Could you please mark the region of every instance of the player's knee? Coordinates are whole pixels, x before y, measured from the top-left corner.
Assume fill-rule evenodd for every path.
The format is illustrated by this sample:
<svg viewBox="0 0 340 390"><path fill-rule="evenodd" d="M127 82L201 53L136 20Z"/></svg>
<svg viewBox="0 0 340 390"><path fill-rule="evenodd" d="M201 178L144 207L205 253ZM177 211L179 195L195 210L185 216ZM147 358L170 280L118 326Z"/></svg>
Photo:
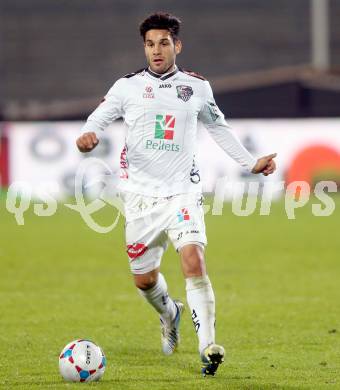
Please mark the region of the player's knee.
<svg viewBox="0 0 340 390"><path fill-rule="evenodd" d="M182 248L180 252L183 272L185 277L201 276L205 274L206 272L204 256L203 249L196 245L189 245L183 248Z"/></svg>
<svg viewBox="0 0 340 390"><path fill-rule="evenodd" d="M134 275L134 282L136 287L142 290L147 290L153 287L154 287L157 282L157 274L151 273L147 274L137 275Z"/></svg>
<svg viewBox="0 0 340 390"><path fill-rule="evenodd" d="M155 286L156 282L142 282L138 281L140 282L135 282L135 286L140 289L142 290L146 290L150 289Z"/></svg>
<svg viewBox="0 0 340 390"><path fill-rule="evenodd" d="M187 262L185 264L183 268L185 276L186 277L188 277L201 276L205 274L205 267L204 262L200 261L198 260L200 259L195 259L195 261Z"/></svg>

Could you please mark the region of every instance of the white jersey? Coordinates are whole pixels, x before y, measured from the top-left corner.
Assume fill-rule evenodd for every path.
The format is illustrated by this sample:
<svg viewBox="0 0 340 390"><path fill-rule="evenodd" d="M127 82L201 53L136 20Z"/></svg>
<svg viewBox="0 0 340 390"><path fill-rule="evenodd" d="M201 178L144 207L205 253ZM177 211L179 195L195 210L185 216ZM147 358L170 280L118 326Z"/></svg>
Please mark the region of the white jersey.
<svg viewBox="0 0 340 390"><path fill-rule="evenodd" d="M121 170L119 190L157 197L165 197L177 194L201 191L200 175L195 156L197 140L197 121L201 121L218 144L237 162L249 171L254 167L256 161L232 132L223 115L215 103L209 82L196 74L176 68L170 73L159 75L147 69L130 74L120 79L114 84L98 107L89 117L82 132L95 132L100 140L100 133L115 119L122 117L127 127L125 146L121 155Z"/></svg>

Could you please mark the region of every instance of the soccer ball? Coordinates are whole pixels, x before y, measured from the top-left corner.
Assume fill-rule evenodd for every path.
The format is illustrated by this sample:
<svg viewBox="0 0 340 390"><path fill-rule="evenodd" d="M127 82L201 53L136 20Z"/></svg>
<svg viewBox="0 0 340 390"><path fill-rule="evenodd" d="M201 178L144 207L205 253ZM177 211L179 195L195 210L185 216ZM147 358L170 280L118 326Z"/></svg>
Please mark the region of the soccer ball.
<svg viewBox="0 0 340 390"><path fill-rule="evenodd" d="M77 382L83 382L98 381L103 376L106 365L106 358L101 348L94 343L88 340L79 339L71 342L65 346L59 357L59 369L62 376L66 381Z"/></svg>

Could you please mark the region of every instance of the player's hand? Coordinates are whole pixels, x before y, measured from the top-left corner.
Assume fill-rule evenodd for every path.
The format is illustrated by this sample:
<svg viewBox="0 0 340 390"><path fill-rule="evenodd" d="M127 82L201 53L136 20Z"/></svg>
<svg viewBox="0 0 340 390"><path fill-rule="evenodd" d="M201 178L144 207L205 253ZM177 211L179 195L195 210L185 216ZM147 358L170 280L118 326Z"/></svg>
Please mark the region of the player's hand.
<svg viewBox="0 0 340 390"><path fill-rule="evenodd" d="M276 169L276 165L274 159L277 155L276 153L265 156L258 159L256 163L251 172L255 174L263 173L264 176L268 176L268 175L273 173Z"/></svg>
<svg viewBox="0 0 340 390"><path fill-rule="evenodd" d="M76 143L78 148L80 152L84 153L92 151L97 145L99 141L95 133L93 132L89 132L85 133L77 139Z"/></svg>

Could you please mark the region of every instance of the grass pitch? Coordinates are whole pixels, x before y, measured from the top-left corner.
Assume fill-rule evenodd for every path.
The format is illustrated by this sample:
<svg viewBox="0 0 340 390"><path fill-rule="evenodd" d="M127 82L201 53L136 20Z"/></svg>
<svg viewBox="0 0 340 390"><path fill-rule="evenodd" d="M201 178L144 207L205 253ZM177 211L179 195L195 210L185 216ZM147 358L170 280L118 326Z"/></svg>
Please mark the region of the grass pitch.
<svg viewBox="0 0 340 390"><path fill-rule="evenodd" d="M124 245L122 220L113 232L103 235L91 231L77 214L61 205L53 217L38 217L31 212L25 213L25 226L18 226L13 216L6 211L4 201L0 201L0 389L76 389L85 384L65 384L58 373L58 355L66 343L77 338L88 338L101 345L109 362L102 382L87 385L101 389L306 389L340 388L340 242L339 227L340 203L338 198L335 213L329 217L313 217L310 204L297 212L297 220L287 220L283 203L274 204L270 217L259 216L258 210L251 216L245 218L233 216L230 205L225 204L223 216L206 215L209 245L206 254L209 274L214 286L217 302L217 341L226 347L227 359L214 378L201 378L196 338L188 311L184 313L181 329L182 341L179 351L169 358L161 355L158 317L136 292L131 279ZM162 270L167 279L171 296L185 300L184 282L176 253L171 248L163 259ZM98 218L111 223L111 209L107 208Z"/></svg>

